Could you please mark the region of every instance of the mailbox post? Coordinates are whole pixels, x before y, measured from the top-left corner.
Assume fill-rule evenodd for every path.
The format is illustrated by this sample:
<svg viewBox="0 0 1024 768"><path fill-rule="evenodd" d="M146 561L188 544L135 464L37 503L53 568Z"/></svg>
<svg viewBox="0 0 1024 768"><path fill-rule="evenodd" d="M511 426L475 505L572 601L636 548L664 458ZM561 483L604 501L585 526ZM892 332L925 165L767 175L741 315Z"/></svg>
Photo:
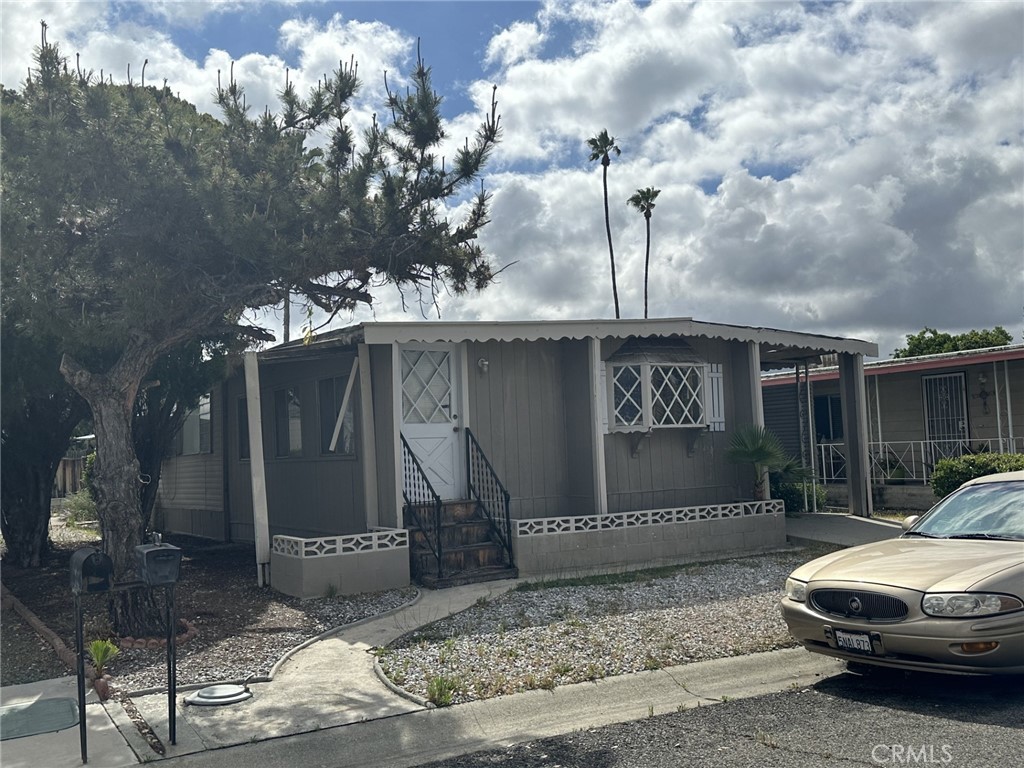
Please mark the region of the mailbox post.
<svg viewBox="0 0 1024 768"><path fill-rule="evenodd" d="M73 553L70 562L70 584L74 599L76 620L77 684L81 757L83 764L88 762L85 693L84 648L83 619L81 597L83 593L97 593L110 591L113 586L113 564L109 556L91 547L83 547Z"/></svg>
<svg viewBox="0 0 1024 768"><path fill-rule="evenodd" d="M166 609L167 641L166 645L168 676L168 708L169 738L171 745L176 744L176 641L174 588L179 578L182 553L180 548L161 542L160 534L154 534L154 544L135 546L138 569L143 583L150 588L162 586L166 591Z"/></svg>
<svg viewBox="0 0 1024 768"><path fill-rule="evenodd" d="M154 534L154 544L135 546L137 568L140 576L140 581L114 583L113 578L113 563L108 555L92 547L83 547L73 553L70 562L70 584L75 606L79 720L82 763L88 763L85 703L84 637L81 595L140 588L150 589L164 587L166 595L169 735L171 744L176 744L176 645L174 587L179 579L182 553L178 547L161 543L160 534Z"/></svg>

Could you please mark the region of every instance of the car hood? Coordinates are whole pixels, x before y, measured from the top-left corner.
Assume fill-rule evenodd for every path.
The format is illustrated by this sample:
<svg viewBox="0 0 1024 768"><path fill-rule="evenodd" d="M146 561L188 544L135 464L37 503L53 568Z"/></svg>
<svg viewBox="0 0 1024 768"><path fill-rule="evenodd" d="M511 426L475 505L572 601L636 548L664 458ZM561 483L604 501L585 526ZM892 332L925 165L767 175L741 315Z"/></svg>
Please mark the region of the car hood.
<svg viewBox="0 0 1024 768"><path fill-rule="evenodd" d="M869 584L880 584L922 591L965 591L980 581L1024 562L1024 545L1014 541L940 540L913 538L900 538L846 549L814 560L796 569L791 576L802 581L845 581Z"/></svg>

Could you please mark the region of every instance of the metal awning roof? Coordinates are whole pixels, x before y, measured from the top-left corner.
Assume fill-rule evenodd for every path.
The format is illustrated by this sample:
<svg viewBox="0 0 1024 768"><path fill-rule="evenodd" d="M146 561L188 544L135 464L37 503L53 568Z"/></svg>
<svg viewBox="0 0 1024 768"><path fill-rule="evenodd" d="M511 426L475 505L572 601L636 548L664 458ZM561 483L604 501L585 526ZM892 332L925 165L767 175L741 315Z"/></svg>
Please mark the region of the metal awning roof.
<svg viewBox="0 0 1024 768"><path fill-rule="evenodd" d="M796 362L811 361L825 354L845 353L876 357L878 353L877 344L861 340L758 327L700 322L689 318L661 318L654 319L519 321L458 321L368 322L319 335L308 345L299 340L260 352L260 360L311 358L340 347L351 347L361 343L372 344L462 342L559 340L568 339L690 338L695 337L759 343L763 367L791 366Z"/></svg>
<svg viewBox="0 0 1024 768"><path fill-rule="evenodd" d="M700 357L692 347L683 340L671 338L631 338L609 357L606 362L614 364L629 364L648 363L661 364L704 365L707 361Z"/></svg>

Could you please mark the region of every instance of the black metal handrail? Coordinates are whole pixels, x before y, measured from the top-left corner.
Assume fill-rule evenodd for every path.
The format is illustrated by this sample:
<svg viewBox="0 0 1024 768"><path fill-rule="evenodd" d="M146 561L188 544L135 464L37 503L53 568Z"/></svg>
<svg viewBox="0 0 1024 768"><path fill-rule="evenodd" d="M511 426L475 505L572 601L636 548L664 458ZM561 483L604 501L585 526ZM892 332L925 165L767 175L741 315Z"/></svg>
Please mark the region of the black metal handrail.
<svg viewBox="0 0 1024 768"><path fill-rule="evenodd" d="M466 428L466 455L467 475L470 494L488 522L495 538L503 549L509 567L514 567L510 510L510 494L505 488L487 457L470 429Z"/></svg>
<svg viewBox="0 0 1024 768"><path fill-rule="evenodd" d="M442 528L442 500L434 489L404 436L400 435L402 446L403 472L403 497L406 510L412 515L426 542L437 561L437 575L439 579L443 578L443 544L441 532ZM433 515L420 515L428 508L432 509Z"/></svg>

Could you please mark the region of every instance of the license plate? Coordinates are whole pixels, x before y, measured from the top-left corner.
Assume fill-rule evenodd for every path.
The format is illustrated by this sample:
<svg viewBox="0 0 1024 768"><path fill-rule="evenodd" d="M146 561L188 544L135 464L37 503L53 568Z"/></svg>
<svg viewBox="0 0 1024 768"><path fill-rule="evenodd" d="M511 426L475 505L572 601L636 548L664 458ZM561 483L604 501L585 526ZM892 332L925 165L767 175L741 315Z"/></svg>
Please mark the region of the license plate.
<svg viewBox="0 0 1024 768"><path fill-rule="evenodd" d="M837 647L841 649L849 650L861 653L872 654L873 650L870 638L868 634L859 632L850 632L837 629L834 632Z"/></svg>

